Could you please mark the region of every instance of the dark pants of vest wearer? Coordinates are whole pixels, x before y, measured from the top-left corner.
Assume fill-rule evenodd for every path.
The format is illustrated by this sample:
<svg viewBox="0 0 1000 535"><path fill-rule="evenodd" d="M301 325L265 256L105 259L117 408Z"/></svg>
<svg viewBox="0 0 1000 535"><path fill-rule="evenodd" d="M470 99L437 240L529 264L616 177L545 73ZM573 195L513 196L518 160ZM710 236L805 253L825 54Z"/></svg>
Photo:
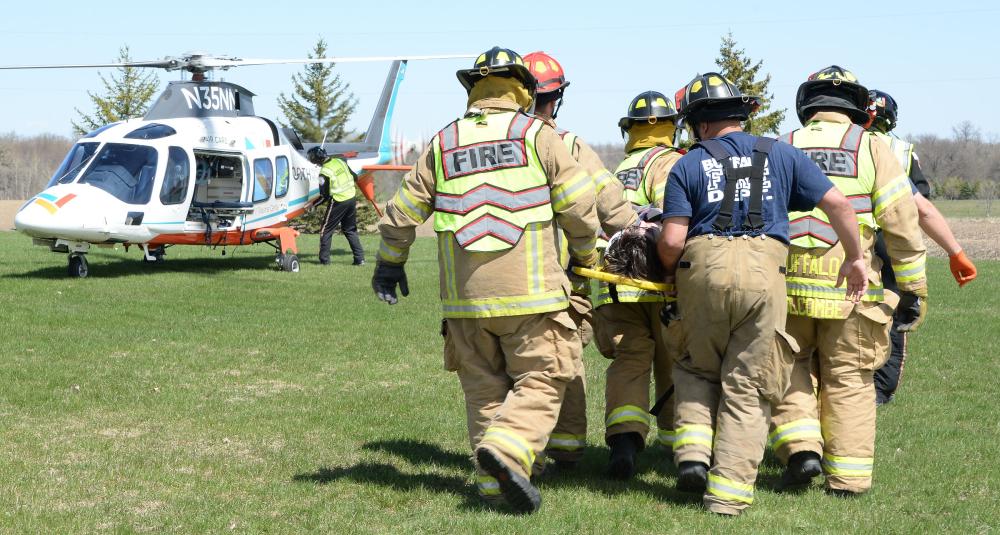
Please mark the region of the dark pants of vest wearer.
<svg viewBox="0 0 1000 535"><path fill-rule="evenodd" d="M328 264L330 260L330 251L333 232L339 224L350 246L353 256L353 264L361 264L364 260L364 252L357 231L356 199L352 198L344 201L330 201L325 215L321 233L319 259L322 264Z"/></svg>
<svg viewBox="0 0 1000 535"><path fill-rule="evenodd" d="M897 327L900 323L898 316L894 316L890 333L891 349L888 361L875 372L874 379L876 391L876 404L879 405L890 402L902 381L903 370L908 350L908 333L897 332ZM883 262L882 273L883 287L888 290L899 293L885 243L881 231L876 236L875 253Z"/></svg>
<svg viewBox="0 0 1000 535"><path fill-rule="evenodd" d="M722 514L737 515L753 502L753 487L764 452L771 404L778 402L788 385L794 358L793 349L784 333L787 299L783 272L787 257L787 245L770 238L699 236L688 241L677 274L678 304L684 327L686 352L676 362L673 371L675 390L675 459L677 463L691 461L710 464L708 487L702 501L708 510Z"/></svg>

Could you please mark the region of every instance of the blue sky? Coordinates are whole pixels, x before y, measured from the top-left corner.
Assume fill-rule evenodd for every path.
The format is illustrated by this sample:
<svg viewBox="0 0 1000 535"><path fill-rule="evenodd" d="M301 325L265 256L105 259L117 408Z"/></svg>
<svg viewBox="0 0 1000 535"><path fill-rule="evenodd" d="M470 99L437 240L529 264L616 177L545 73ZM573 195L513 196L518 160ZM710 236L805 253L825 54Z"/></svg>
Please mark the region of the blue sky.
<svg viewBox="0 0 1000 535"><path fill-rule="evenodd" d="M710 2L666 3L594 1L420 2L203 2L116 2L9 2L0 25L0 64L101 63L115 59L119 47L128 44L135 59L156 59L195 50L250 58L304 58L320 35L327 40L331 56L478 53L497 44L525 53L542 48L561 61L571 82L559 124L596 143L620 140L616 124L633 95L651 88L671 95L697 73L713 70L721 36L730 31L752 58L764 60L763 70L771 73L775 105L788 110L782 131L799 126L794 111L794 91L809 73L834 63L851 69L867 87L886 90L900 101L900 134L935 133L948 136L954 124L969 119L990 137L1000 134L1000 108L997 104L999 43L995 36L1000 4L959 0L948 2L834 2L829 8L818 2ZM0 71L0 132L68 134L75 109L91 110L86 91L100 89L98 73L90 70ZM403 83L393 129L409 139L426 138L463 111L466 97L453 72L472 60L445 60L412 64ZM290 91L290 78L301 66L244 67L216 75L254 90L257 114L279 119L276 96ZM360 100L352 125L363 130L383 82L388 64L339 64L338 70ZM180 78L180 74L160 72L161 83Z"/></svg>

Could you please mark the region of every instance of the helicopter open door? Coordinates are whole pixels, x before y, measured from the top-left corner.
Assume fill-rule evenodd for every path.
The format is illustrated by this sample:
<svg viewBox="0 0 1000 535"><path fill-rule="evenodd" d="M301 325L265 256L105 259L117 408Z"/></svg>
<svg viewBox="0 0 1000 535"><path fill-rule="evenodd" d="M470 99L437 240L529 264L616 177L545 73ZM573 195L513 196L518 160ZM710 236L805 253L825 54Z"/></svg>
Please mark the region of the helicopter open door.
<svg viewBox="0 0 1000 535"><path fill-rule="evenodd" d="M195 185L187 220L186 229L196 231L225 230L240 224L240 216L253 210L253 203L248 197L246 183L247 170L244 155L238 152L195 151Z"/></svg>

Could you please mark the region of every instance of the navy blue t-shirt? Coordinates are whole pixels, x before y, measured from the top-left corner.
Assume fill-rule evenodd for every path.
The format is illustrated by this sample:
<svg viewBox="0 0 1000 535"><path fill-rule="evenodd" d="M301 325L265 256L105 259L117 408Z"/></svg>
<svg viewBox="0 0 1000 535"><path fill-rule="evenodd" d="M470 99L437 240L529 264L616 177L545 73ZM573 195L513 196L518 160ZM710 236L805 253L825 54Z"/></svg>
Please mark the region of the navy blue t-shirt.
<svg viewBox="0 0 1000 535"><path fill-rule="evenodd" d="M781 141L774 143L765 167L762 212L764 222L763 233L788 244L788 211L811 211L833 184L820 169L804 152ZM703 147L696 147L683 156L673 167L667 180L663 217L690 217L687 239L714 232L713 224L719 212L725 189L724 169ZM740 160L733 163L736 168L749 167L756 137L743 132L734 132L717 138L731 154L741 156ZM749 180L742 180L736 189L740 200L735 204L731 227L721 235L757 234L743 227L749 208Z"/></svg>

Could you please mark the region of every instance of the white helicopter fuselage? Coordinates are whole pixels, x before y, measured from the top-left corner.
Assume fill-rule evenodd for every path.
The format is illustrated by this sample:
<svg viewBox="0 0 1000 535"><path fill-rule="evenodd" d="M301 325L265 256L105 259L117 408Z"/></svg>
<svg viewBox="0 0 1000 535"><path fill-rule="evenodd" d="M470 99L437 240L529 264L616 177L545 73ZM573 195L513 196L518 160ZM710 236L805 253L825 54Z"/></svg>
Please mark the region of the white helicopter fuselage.
<svg viewBox="0 0 1000 535"><path fill-rule="evenodd" d="M89 161L67 175L53 176L53 183L23 206L15 218L15 228L35 238L86 242L94 244L123 243L159 245L205 243L206 225L197 206L218 202L234 205L221 223L214 221L215 232L210 244L250 243L249 230L282 226L302 213L319 195L318 167L306 160L267 120L257 117L228 118L187 118L154 120L132 120L115 124L79 141L70 152L89 153ZM128 138L128 134L159 124L176 132L156 139ZM228 176L212 176L211 170L203 168L212 157L233 167ZM367 161L349 162L360 169ZM186 171L186 181L177 176L178 171Z"/></svg>

